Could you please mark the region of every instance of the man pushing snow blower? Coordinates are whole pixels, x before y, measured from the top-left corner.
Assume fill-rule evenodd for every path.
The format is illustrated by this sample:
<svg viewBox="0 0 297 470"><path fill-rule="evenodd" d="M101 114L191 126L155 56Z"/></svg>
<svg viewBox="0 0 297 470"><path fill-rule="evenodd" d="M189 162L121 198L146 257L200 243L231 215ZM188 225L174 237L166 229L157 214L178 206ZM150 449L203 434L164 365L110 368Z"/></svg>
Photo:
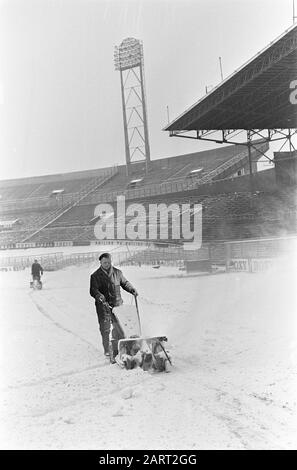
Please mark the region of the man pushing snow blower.
<svg viewBox="0 0 297 470"><path fill-rule="evenodd" d="M117 307L123 304L120 287L135 296L139 295L136 290L128 280L123 276L122 271L111 265L111 255L108 253L104 253L99 256L100 266L91 276L90 281L90 295L95 299L95 303L98 320L105 356L110 356L109 345L109 338L111 326L111 319L110 308Z"/></svg>
<svg viewBox="0 0 297 470"><path fill-rule="evenodd" d="M125 278L120 270L112 266L111 261L111 257L109 253L104 253L99 257L100 265L99 269L91 275L90 284L90 295L95 298L95 302L100 331L101 333L105 356L109 356L111 363L117 362L122 368L131 369L139 366L146 370L169 371L171 363L170 357L164 347L164 342L168 340L165 336L151 337L142 337L141 329L141 325L137 300L138 293L128 280ZM133 295L135 299L135 306L123 305L120 289L121 287L125 290Z"/></svg>

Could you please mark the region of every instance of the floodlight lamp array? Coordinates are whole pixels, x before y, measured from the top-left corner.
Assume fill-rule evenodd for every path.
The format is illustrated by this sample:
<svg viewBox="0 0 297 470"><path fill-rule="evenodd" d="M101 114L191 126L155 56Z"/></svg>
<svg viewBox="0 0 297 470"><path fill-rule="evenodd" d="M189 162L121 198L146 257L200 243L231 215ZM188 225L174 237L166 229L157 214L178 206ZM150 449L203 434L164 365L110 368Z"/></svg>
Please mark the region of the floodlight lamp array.
<svg viewBox="0 0 297 470"><path fill-rule="evenodd" d="M143 50L142 43L138 40L134 38L125 38L119 46L115 46L114 55L114 62L116 70L124 70L138 66L142 65L143 57Z"/></svg>

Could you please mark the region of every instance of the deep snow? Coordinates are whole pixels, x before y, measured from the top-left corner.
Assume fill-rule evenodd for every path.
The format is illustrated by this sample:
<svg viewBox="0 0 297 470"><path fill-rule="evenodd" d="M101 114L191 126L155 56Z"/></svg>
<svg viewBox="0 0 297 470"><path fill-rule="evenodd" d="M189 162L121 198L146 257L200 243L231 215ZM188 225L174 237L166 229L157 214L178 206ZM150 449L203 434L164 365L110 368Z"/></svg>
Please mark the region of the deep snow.
<svg viewBox="0 0 297 470"><path fill-rule="evenodd" d="M138 370L126 371L108 363L103 357L93 300L89 296L89 275L97 266L73 267L45 274L43 292L29 290L29 271L0 273L1 316L1 409L0 448L49 449L228 449L283 449L296 448L297 440L296 396L297 378L296 263L293 258L279 261L273 269L264 273L225 273L187 277L175 268L123 267L124 275L138 288L144 333L168 335L175 368L168 374L152 374ZM125 302L131 302L131 296L123 293Z"/></svg>

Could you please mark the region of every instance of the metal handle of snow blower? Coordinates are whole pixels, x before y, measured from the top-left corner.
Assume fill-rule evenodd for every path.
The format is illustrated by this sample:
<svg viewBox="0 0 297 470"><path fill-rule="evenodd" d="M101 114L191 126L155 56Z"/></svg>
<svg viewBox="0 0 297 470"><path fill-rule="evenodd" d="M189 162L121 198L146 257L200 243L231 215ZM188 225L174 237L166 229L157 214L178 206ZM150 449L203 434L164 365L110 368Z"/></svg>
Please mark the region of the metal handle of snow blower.
<svg viewBox="0 0 297 470"><path fill-rule="evenodd" d="M142 336L141 322L140 317L138 304L137 295L134 295L135 303L137 314L138 319L139 327L140 336Z"/></svg>
<svg viewBox="0 0 297 470"><path fill-rule="evenodd" d="M140 335L142 336L141 329L141 324L139 310L137 298L137 295L134 295L135 302L137 313L139 324L140 331ZM160 340L158 340L158 344L159 344L166 357L170 364L171 366L172 364L171 360L162 344Z"/></svg>

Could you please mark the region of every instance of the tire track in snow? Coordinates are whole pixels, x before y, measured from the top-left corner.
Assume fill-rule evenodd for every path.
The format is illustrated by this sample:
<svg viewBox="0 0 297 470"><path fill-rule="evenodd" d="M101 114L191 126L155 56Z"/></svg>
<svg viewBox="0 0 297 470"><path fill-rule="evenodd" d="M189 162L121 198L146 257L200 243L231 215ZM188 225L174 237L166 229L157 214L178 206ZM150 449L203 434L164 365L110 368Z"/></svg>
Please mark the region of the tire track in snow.
<svg viewBox="0 0 297 470"><path fill-rule="evenodd" d="M105 362L81 369L77 369L53 376L44 378L43 379L29 382L10 387L5 391L19 389L25 387L34 387L55 381L67 377L69 377L100 368L101 372L106 366L110 368L110 364ZM117 382L113 388L109 392L97 395L97 397L104 398L106 395L119 393L125 389L128 385L134 387L142 384L147 381L152 379L153 374L149 374L143 371L143 376L138 374L138 379L131 382L133 371L129 371L131 375L124 377L124 383L121 384L123 377L119 368L119 377ZM72 335L93 348L98 352L97 348L94 347L93 344L72 330L64 326L49 314L45 308L39 304L37 300L33 298L32 291L29 294L38 311L50 321L58 328ZM80 399L72 403L70 403L63 406L50 408L39 413L34 414L34 416L44 416L62 408L67 408L79 403ZM103 374L103 379L111 379L111 384L114 377L112 374ZM86 400L84 397L83 401L92 401L95 397L91 397ZM48 299L46 300L54 304L54 303Z"/></svg>
<svg viewBox="0 0 297 470"><path fill-rule="evenodd" d="M46 310L46 309L39 304L33 297L32 293L30 291L30 296L33 302L40 313L49 320L58 328L72 335L80 340L90 346L98 352L98 349L90 342L72 330L64 326L50 315Z"/></svg>
<svg viewBox="0 0 297 470"><path fill-rule="evenodd" d="M97 364L80 369L74 369L70 371L36 380L31 381L16 385L10 385L6 387L0 389L2 391L9 391L20 389L24 387L32 387L40 385L49 382L61 379L92 370L105 367L107 364L104 360ZM39 312L44 316L52 323L57 327L79 339L81 341L85 343L90 346L98 352L97 348L94 345L84 338L68 328L65 327L60 323L53 318L33 297L33 292L29 290L28 294Z"/></svg>
<svg viewBox="0 0 297 470"><path fill-rule="evenodd" d="M213 386L204 374L199 378L199 385L209 393L214 393L215 395L211 401L212 405L206 402L203 406L208 414L223 424L230 434L237 438L240 444L244 449L267 448L285 449L285 444L280 444L279 439L279 435L275 427L279 427L279 423L274 414L265 415L265 421L259 418L262 416L258 408L254 409L249 402L243 402L238 387L232 384L233 391L228 390L226 386ZM193 364L187 364L186 360L179 358L178 361L185 366L181 368L182 372L186 375L190 374L190 379L198 370L193 368ZM248 400L253 396L249 393L246 393L243 398ZM279 408L276 403L272 404ZM236 388L238 393L234 392Z"/></svg>
<svg viewBox="0 0 297 470"><path fill-rule="evenodd" d="M22 384L14 385L10 385L5 388L0 388L0 391L8 391L20 389L24 387L32 387L44 384L44 383L62 379L65 377L69 377L83 373L92 370L105 367L108 363L99 363L99 364L91 366L81 369L77 369L52 376L46 377L42 379L23 383Z"/></svg>
<svg viewBox="0 0 297 470"><path fill-rule="evenodd" d="M138 377L138 380L130 382L125 380L125 385L121 386L118 384L110 390L106 391L106 390L101 394L97 391L96 395L87 398L84 396L74 399L66 404L59 403L59 406L50 407L42 411L31 413L27 415L35 418L39 418L44 417L52 413L59 412L66 409L72 408L77 406L81 403L85 408L88 403L96 402L97 404L101 400L107 397L109 398L124 391L128 387L136 387L150 380L151 380L151 376L145 375L142 377ZM129 377L130 380L133 377Z"/></svg>

